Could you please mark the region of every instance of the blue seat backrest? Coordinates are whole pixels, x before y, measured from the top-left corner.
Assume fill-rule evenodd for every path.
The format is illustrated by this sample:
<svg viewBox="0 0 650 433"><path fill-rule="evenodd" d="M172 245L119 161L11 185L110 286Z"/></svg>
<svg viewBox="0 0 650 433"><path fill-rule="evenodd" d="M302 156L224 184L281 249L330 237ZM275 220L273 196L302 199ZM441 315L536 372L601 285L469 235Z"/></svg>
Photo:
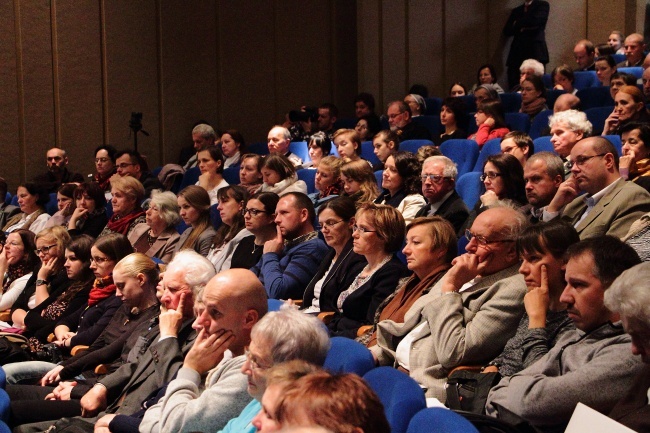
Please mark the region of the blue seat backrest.
<svg viewBox="0 0 650 433"><path fill-rule="evenodd" d="M580 100L580 105L583 111L595 107L603 107L607 106L612 107L614 106L614 101L611 96L609 86L603 86L599 87L592 87L579 90L576 95Z"/></svg>
<svg viewBox="0 0 650 433"><path fill-rule="evenodd" d="M315 185L315 177L317 170L315 169L301 169L297 171L297 173L299 179L304 181L307 185L308 193L310 194L316 192Z"/></svg>
<svg viewBox="0 0 650 433"><path fill-rule="evenodd" d="M477 160L472 171L478 172L482 172L484 164L488 156L501 153L501 145L500 147L501 138L496 138L487 141L483 146L479 153L478 159Z"/></svg>
<svg viewBox="0 0 650 433"><path fill-rule="evenodd" d="M476 100L473 94L468 95L459 97L464 103L466 107L466 112L476 112Z"/></svg>
<svg viewBox="0 0 650 433"><path fill-rule="evenodd" d="M417 153L418 149L422 146L433 145L433 142L429 140L405 140L399 144L399 151L408 151L413 153Z"/></svg>
<svg viewBox="0 0 650 433"><path fill-rule="evenodd" d="M260 143L255 143L248 145L248 152L260 155L268 155L269 153L268 146L267 142L258 142Z"/></svg>
<svg viewBox="0 0 650 433"><path fill-rule="evenodd" d="M374 147L372 141L366 141L362 142L361 149L362 147L361 157L369 162L374 165L380 163L379 159L374 152Z"/></svg>
<svg viewBox="0 0 650 433"><path fill-rule="evenodd" d="M542 77L542 78L545 88L549 89L553 88L553 81L550 73L545 73Z"/></svg>
<svg viewBox="0 0 650 433"><path fill-rule="evenodd" d="M215 204L210 207L210 219L211 223L215 230L218 230L222 223L222 221L219 210L217 208L218 204Z"/></svg>
<svg viewBox="0 0 650 433"><path fill-rule="evenodd" d="M548 127L548 118L553 114L553 110L549 109L548 110L544 110L536 115L532 121L529 131L529 134L533 140L541 136L543 131Z"/></svg>
<svg viewBox="0 0 650 433"><path fill-rule="evenodd" d="M342 129L353 129L356 125L358 119L356 118L337 118L336 123L335 121L334 128L335 130Z"/></svg>
<svg viewBox="0 0 650 433"><path fill-rule="evenodd" d="M332 372L353 373L362 376L375 367L375 364L371 353L365 346L355 340L344 337L335 336L330 339L331 345L324 363L324 368Z"/></svg>
<svg viewBox="0 0 650 433"><path fill-rule="evenodd" d="M284 301L276 299L268 299L268 311L270 312L275 311L279 311L281 307L284 303Z"/></svg>
<svg viewBox="0 0 650 433"><path fill-rule="evenodd" d="M528 133L530 126L530 118L527 114L523 113L505 113L505 119L506 123L511 131L519 131Z"/></svg>
<svg viewBox="0 0 650 433"><path fill-rule="evenodd" d="M542 136L544 137L539 137L533 140L534 146L534 152L536 153L544 151L552 152L555 153L554 148L551 142L551 137L549 136Z"/></svg>
<svg viewBox="0 0 650 433"><path fill-rule="evenodd" d="M521 107L521 94L516 92L510 93L503 93L499 94L500 99L502 103L505 113L514 112L518 112Z"/></svg>
<svg viewBox="0 0 650 433"><path fill-rule="evenodd" d="M625 54L613 54L612 56L617 64L622 62L626 60L626 58Z"/></svg>
<svg viewBox="0 0 650 433"><path fill-rule="evenodd" d="M617 72L622 73L626 73L633 76L638 79L637 80L642 78L643 71L643 67L619 67L621 68L617 68Z"/></svg>
<svg viewBox="0 0 650 433"><path fill-rule="evenodd" d="M440 149L443 154L454 161L457 165L459 177L464 174L473 170L475 164L479 154L479 148L477 144L474 140L464 139L452 139L446 141L441 144Z"/></svg>
<svg viewBox="0 0 650 433"><path fill-rule="evenodd" d="M601 134L604 128L604 123L608 116L612 113L613 109L612 107L596 107L585 110L588 120L592 123L593 127L592 135L596 136Z"/></svg>
<svg viewBox="0 0 650 433"><path fill-rule="evenodd" d="M472 423L459 414L445 408L433 407L424 409L415 414L409 423L407 433L422 433L435 431L437 433L478 433L478 430L474 427Z"/></svg>
<svg viewBox="0 0 650 433"><path fill-rule="evenodd" d="M618 135L606 135L605 138L609 140L614 146L617 149L619 156L622 156L622 141L620 136Z"/></svg>
<svg viewBox="0 0 650 433"><path fill-rule="evenodd" d="M577 71L573 73L575 78L574 87L578 89L578 90L583 89L589 87L596 87L600 86L600 82L597 78L595 71Z"/></svg>
<svg viewBox="0 0 650 433"><path fill-rule="evenodd" d="M377 183L380 190L382 190L383 174L383 170L379 170L374 172Z"/></svg>
<svg viewBox="0 0 650 433"><path fill-rule="evenodd" d="M552 89L546 91L546 106L552 109L555 103L555 102L559 96L566 93L566 91L564 90Z"/></svg>
<svg viewBox="0 0 650 433"><path fill-rule="evenodd" d="M238 163L237 165L231 166L225 169L222 174L223 178L231 185L237 185L240 183L240 179L239 174L240 166Z"/></svg>
<svg viewBox="0 0 650 433"><path fill-rule="evenodd" d="M425 99L426 109L424 114L430 116L438 116L440 113L443 99L438 97L430 97Z"/></svg>
<svg viewBox="0 0 650 433"><path fill-rule="evenodd" d="M191 185L195 185L198 180L201 173L198 166L189 169L186 171L180 184L179 191L180 191L186 187Z"/></svg>
<svg viewBox="0 0 650 433"><path fill-rule="evenodd" d="M481 172L469 172L459 177L456 183L456 190L468 207L468 208L472 209L481 196L483 184L480 180Z"/></svg>
<svg viewBox="0 0 650 433"><path fill-rule="evenodd" d="M305 162L311 161L308 150L308 143L304 141L296 141L290 143L289 148L290 151L298 156Z"/></svg>
<svg viewBox="0 0 650 433"><path fill-rule="evenodd" d="M440 121L439 116L422 115L424 116L418 116L413 118L413 122L417 124L421 125L428 129L432 137L440 135L442 128Z"/></svg>
<svg viewBox="0 0 650 433"><path fill-rule="evenodd" d="M58 210L58 206L57 193L50 193L49 196L49 201L45 204L45 208L46 212L50 215L54 215Z"/></svg>

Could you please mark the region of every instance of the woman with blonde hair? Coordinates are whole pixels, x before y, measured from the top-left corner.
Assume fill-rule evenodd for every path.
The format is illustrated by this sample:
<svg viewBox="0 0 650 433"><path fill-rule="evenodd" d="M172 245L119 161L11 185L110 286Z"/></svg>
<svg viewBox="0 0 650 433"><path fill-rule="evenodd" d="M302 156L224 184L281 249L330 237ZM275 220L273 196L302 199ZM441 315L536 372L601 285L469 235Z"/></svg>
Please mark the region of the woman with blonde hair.
<svg viewBox="0 0 650 433"><path fill-rule="evenodd" d="M358 133L353 129L338 129L333 135L332 139L336 147L340 157L346 160L354 161L361 160L361 139Z"/></svg>
<svg viewBox="0 0 650 433"><path fill-rule="evenodd" d="M343 187L340 175L343 162L341 159L333 156L327 156L322 158L316 168L317 170L315 178L315 187L318 192L309 195L313 202L316 212L318 207L327 201L340 195L343 191Z"/></svg>
<svg viewBox="0 0 650 433"><path fill-rule="evenodd" d="M350 196L358 204L368 202L372 202L378 197L380 193L374 173L368 163L364 160L358 160L344 163L341 168L341 178L345 195Z"/></svg>
<svg viewBox="0 0 650 433"><path fill-rule="evenodd" d="M209 252L212 241L216 233L211 224L209 211L210 207L210 198L206 190L199 186L191 185L179 192L177 200L179 209L180 216L189 227L182 233L179 240L174 249L174 255L179 251L185 249L192 249L198 253L205 257Z"/></svg>
<svg viewBox="0 0 650 433"><path fill-rule="evenodd" d="M112 199L111 199L113 214L105 228L98 237L111 233L119 233L128 237L129 233L139 224L144 224L146 221L145 212L141 207L141 203L145 195L145 191L143 185L138 180L131 176L126 176L122 177L116 176L111 179L111 189Z"/></svg>

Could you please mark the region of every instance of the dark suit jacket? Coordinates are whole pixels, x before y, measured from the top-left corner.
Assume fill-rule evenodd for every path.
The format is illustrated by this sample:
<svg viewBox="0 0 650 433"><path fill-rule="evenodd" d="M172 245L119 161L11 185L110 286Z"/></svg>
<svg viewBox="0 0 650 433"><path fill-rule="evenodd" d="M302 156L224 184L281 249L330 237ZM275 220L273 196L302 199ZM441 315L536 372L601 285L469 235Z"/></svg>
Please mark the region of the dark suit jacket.
<svg viewBox="0 0 650 433"><path fill-rule="evenodd" d="M375 272L368 281L348 296L342 304L342 313L338 311L328 326L332 335L355 338L358 328L364 325L369 325L373 323L375 313L378 307L385 298L396 290L400 279L407 276L409 272L405 265L394 256L389 262ZM344 286L343 291L349 288Z"/></svg>
<svg viewBox="0 0 650 433"><path fill-rule="evenodd" d="M456 232L460 232L459 231L469 216L469 210L462 199L455 190L441 205L434 214L442 217L449 221L453 226ZM421 208L416 215L416 217L427 217L431 208L431 204L427 204Z"/></svg>
<svg viewBox="0 0 650 433"><path fill-rule="evenodd" d="M422 139L427 140L432 140L431 134L429 130L425 127L412 121L403 128L398 130L397 133L399 137L400 142L408 140Z"/></svg>
<svg viewBox="0 0 650 433"><path fill-rule="evenodd" d="M2 207L0 207L0 228L5 226L8 220L14 216L21 212L20 208L16 206L12 205L7 205L3 203Z"/></svg>
<svg viewBox="0 0 650 433"><path fill-rule="evenodd" d="M339 262L334 265L332 270L327 276L324 283L321 288L319 299L320 311L336 311L337 300L340 293L348 288L354 279L361 271L367 263L365 257L356 253L352 249L353 240L351 238L342 250L339 258ZM314 296L314 287L317 282L321 280L327 271L335 254L334 250L330 249L329 253L324 257L316 274L312 279L305 291L303 298L303 308L307 308L311 306Z"/></svg>
<svg viewBox="0 0 650 433"><path fill-rule="evenodd" d="M545 28L548 18L550 7L548 1L536 0L531 3L526 13L524 5L522 5L513 9L508 20L505 25L503 32L505 36L513 36L512 42L506 65L518 67L525 60L530 58L535 59L544 64L549 63L549 57L547 45L545 39Z"/></svg>
<svg viewBox="0 0 650 433"><path fill-rule="evenodd" d="M604 196L594 207L586 217L575 227L581 239L598 236L607 235L623 238L627 233L632 223L650 211L650 195L646 190L632 182L628 182L620 179L611 191ZM587 207L583 197L578 197L567 205L562 214L562 218L568 221L574 226L580 219Z"/></svg>

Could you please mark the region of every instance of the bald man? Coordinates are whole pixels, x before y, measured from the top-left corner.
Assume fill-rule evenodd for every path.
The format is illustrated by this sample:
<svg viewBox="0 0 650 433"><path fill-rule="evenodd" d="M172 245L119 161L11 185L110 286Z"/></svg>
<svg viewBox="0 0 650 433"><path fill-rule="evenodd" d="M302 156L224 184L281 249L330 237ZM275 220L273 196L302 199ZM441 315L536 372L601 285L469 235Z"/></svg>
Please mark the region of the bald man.
<svg viewBox="0 0 650 433"><path fill-rule="evenodd" d="M634 33L626 37L624 45L626 60L618 64L617 67L642 67L644 59L644 52L646 45L642 34Z"/></svg>
<svg viewBox="0 0 650 433"><path fill-rule="evenodd" d="M74 182L77 183L83 183L85 180L82 174L70 172L67 167L69 162L67 154L64 149L56 148L50 148L46 154L46 158L47 172L34 177L33 181L44 186L48 193L55 193L62 184Z"/></svg>
<svg viewBox="0 0 650 433"><path fill-rule="evenodd" d="M139 429L140 433L214 431L222 429L229 420L237 416L250 401L250 396L247 391L248 378L240 372L247 358L246 347L251 343L251 329L267 313L267 296L263 285L251 271L244 269L230 269L217 274L206 285L193 327L198 331L197 339L185 358L176 378L170 382L163 398L156 404L147 409ZM201 391L202 377L206 376L203 392Z"/></svg>

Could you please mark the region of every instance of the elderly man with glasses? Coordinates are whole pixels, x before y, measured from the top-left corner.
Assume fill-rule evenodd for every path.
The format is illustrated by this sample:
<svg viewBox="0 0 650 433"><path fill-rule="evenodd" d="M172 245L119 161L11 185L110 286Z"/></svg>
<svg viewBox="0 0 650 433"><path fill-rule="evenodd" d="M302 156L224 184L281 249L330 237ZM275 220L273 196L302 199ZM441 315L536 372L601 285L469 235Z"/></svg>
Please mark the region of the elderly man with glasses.
<svg viewBox="0 0 650 433"><path fill-rule="evenodd" d="M561 184L551 203L545 208L542 217L545 222L560 216L572 224L576 229L581 239L605 235L611 235L621 238L626 235L632 223L650 210L650 195L646 190L632 182L628 182L621 178L619 172L619 156L615 147L605 137L590 137L580 141L572 148L569 161L571 176ZM583 193L587 194L579 197Z"/></svg>
<svg viewBox="0 0 650 433"><path fill-rule="evenodd" d="M422 184L422 194L428 202L418 212L415 217L421 217L437 215L442 217L449 221L457 232L459 231L469 216L469 210L461 198L455 190L455 183L458 173L457 166L452 160L444 156L438 155L427 158L422 165L422 172L421 176Z"/></svg>

